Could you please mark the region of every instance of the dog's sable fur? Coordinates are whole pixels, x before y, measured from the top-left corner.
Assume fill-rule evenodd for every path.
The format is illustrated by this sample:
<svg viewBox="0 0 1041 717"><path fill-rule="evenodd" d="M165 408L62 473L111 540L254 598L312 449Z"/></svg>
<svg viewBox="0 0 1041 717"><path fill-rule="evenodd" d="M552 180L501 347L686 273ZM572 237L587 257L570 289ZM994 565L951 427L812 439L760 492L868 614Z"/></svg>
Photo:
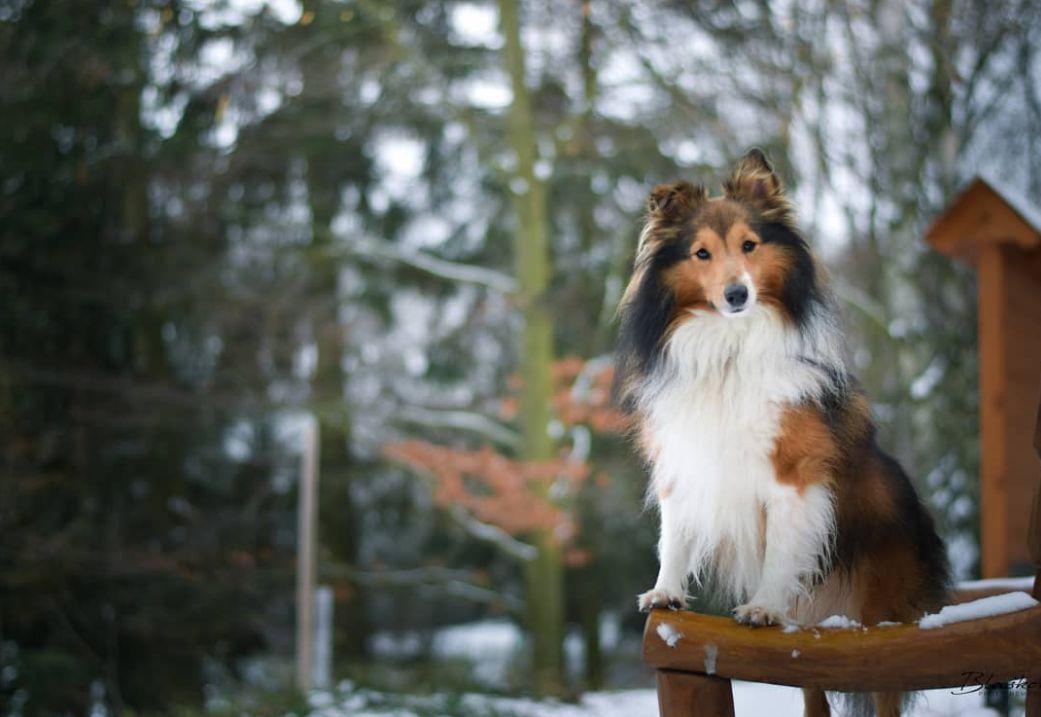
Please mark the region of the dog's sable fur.
<svg viewBox="0 0 1041 717"><path fill-rule="evenodd" d="M735 618L755 626L792 621L810 625L832 614L843 614L869 625L884 621L911 621L942 604L949 583L945 549L905 472L877 446L868 404L845 367L836 313L824 275L799 231L782 185L763 153L754 149L740 160L719 197L710 197L705 188L686 182L656 186L650 194L631 279L621 302L616 381L621 403L632 416L637 440L651 472L649 497L661 510L660 573L653 588L639 597L640 609L685 605L688 580L709 581L735 604ZM898 703L891 695L877 704L891 712Z"/></svg>

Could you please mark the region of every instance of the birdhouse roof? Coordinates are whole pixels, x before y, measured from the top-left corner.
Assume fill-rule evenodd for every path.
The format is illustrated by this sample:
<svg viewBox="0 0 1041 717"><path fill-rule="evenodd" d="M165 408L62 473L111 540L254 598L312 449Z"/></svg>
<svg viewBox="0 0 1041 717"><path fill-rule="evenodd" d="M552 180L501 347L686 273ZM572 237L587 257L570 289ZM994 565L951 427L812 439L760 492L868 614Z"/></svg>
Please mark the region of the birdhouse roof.
<svg viewBox="0 0 1041 717"><path fill-rule="evenodd" d="M955 198L927 230L925 237L929 244L943 253L974 263L983 246L994 244L1009 244L1027 250L1041 247L1041 206L1038 201L1032 201L1013 188L1002 186L993 178L978 176Z"/></svg>

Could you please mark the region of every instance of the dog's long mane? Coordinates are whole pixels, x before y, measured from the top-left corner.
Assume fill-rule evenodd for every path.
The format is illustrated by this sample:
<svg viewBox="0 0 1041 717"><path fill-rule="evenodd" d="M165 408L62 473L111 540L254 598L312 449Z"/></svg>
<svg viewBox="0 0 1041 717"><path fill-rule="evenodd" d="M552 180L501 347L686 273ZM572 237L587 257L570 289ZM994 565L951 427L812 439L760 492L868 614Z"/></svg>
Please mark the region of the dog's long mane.
<svg viewBox="0 0 1041 717"><path fill-rule="evenodd" d="M635 410L637 390L660 366L670 332L677 319L678 308L673 293L664 281L664 273L671 267L688 258L693 235L689 224L677 226L650 214L641 233L632 277L618 309L619 330L616 354L615 389L617 398L625 410ZM836 344L837 312L823 272L817 264L806 242L790 221L760 221L753 226L763 241L783 248L790 262L780 296L781 311L810 349L814 343ZM828 360L821 365L836 386L848 384L848 379L841 361ZM834 346L825 346L826 353L834 353ZM809 354L807 360L818 360Z"/></svg>

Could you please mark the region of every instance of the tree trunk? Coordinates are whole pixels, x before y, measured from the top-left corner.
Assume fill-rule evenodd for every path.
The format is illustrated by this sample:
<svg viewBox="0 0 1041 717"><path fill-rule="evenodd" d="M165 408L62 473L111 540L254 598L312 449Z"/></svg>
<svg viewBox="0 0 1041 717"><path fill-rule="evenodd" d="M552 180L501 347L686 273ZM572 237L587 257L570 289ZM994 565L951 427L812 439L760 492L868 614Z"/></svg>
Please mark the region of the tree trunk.
<svg viewBox="0 0 1041 717"><path fill-rule="evenodd" d="M588 485L577 496L577 512L580 518L584 543L591 548L591 560L577 571L577 607L584 648L583 680L585 689L599 689L603 682L603 660L600 639L600 615L603 591L600 587L598 557L600 547L596 528L600 518L598 506ZM591 0L579 0L582 21L578 55L578 60L583 80L583 105L579 130L581 158L584 164L592 169L598 162L593 123L598 80L593 58L593 43L595 31L592 21ZM578 222L582 252L592 251L597 234L594 210L598 197L587 182L579 208ZM584 349L594 356L609 349L614 323L606 319L613 315L602 311L599 320L591 325ZM604 304L609 284L600 277L589 277L582 296L591 305Z"/></svg>
<svg viewBox="0 0 1041 717"><path fill-rule="evenodd" d="M358 477L357 461L351 450L351 415L346 393L347 378L342 366L347 339L339 317L341 264L330 257L326 250L332 245L332 222L340 208L340 195L344 170L336 156L330 129L338 114L344 111L330 83L343 50L335 42L306 52L301 61L304 86L301 98L316 116L326 118L327 124L320 122L301 143L305 148L307 193L311 217L310 302L316 309L310 319L317 351L317 361L311 383L311 398L318 427L319 453L318 560L324 555L335 564L358 568L362 534L357 500L352 489ZM334 585L333 655L337 659L357 660L366 657L369 632L365 594L358 586L345 581ZM316 0L304 0L302 8L316 23L321 23L323 6Z"/></svg>
<svg viewBox="0 0 1041 717"><path fill-rule="evenodd" d="M604 676L604 662L600 636L600 615L603 591L600 582L600 571L595 556L591 563L578 570L578 608L584 648L583 683L586 690L597 690L603 688Z"/></svg>
<svg viewBox="0 0 1041 717"><path fill-rule="evenodd" d="M119 91L113 112L114 132L119 155L114 165L110 187L115 195L110 219L113 223L110 241L144 246L149 243L150 226L147 171L142 156L143 135L140 118L140 96L144 69L141 65L140 43L132 29L136 13L131 9L120 15L118 39L120 70L134 78ZM161 380L167 372L161 326L166 322L156 308L152 297L148 296L143 310L137 310L129 329L132 333L133 349L131 363L126 368L143 378ZM104 660L104 686L108 705L114 714L121 714L125 708L123 692L127 677L125 660L120 657L127 635L121 628L122 616L112 600L104 629L106 636L100 651ZM126 503L120 477L103 477L101 491L105 525L98 535L104 534L106 563L117 564L123 557L125 543ZM96 454L86 446L101 445L105 438L96 434L97 428L88 424L77 425L78 456L89 461ZM78 472L87 476L93 469L83 461ZM84 397L78 391L77 403Z"/></svg>
<svg viewBox="0 0 1041 717"><path fill-rule="evenodd" d="M517 158L516 176L510 186L514 193L517 222L515 237L515 269L518 286L518 300L524 323L521 345L520 370L523 383L519 417L522 436L521 458L525 460L546 460L553 457L553 443L547 432L552 391L553 327L545 296L550 272L550 261L547 239L548 222L544 189L535 173L536 143L528 90L525 83L525 65L516 0L499 0L502 29L505 39L505 58L513 89L513 99L509 119L510 141ZM562 690L564 613L561 549L551 531L545 529L533 537L539 555L526 566L526 593L535 685L541 693L556 693Z"/></svg>

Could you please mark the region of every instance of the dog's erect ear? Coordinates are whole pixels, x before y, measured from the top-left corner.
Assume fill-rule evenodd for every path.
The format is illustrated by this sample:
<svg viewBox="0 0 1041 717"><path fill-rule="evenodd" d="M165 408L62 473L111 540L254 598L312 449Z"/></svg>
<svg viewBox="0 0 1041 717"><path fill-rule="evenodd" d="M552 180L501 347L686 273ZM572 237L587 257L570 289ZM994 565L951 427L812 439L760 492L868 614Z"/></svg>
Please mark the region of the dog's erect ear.
<svg viewBox="0 0 1041 717"><path fill-rule="evenodd" d="M654 187L647 200L648 217L673 221L682 219L694 212L700 203L707 199L707 190L702 186L697 186L684 181L670 184L661 184Z"/></svg>
<svg viewBox="0 0 1041 717"><path fill-rule="evenodd" d="M782 184L762 150L753 147L739 161L731 176L724 184L724 192L727 197L743 202L753 207L764 221L788 223L792 220L792 208L785 194Z"/></svg>

